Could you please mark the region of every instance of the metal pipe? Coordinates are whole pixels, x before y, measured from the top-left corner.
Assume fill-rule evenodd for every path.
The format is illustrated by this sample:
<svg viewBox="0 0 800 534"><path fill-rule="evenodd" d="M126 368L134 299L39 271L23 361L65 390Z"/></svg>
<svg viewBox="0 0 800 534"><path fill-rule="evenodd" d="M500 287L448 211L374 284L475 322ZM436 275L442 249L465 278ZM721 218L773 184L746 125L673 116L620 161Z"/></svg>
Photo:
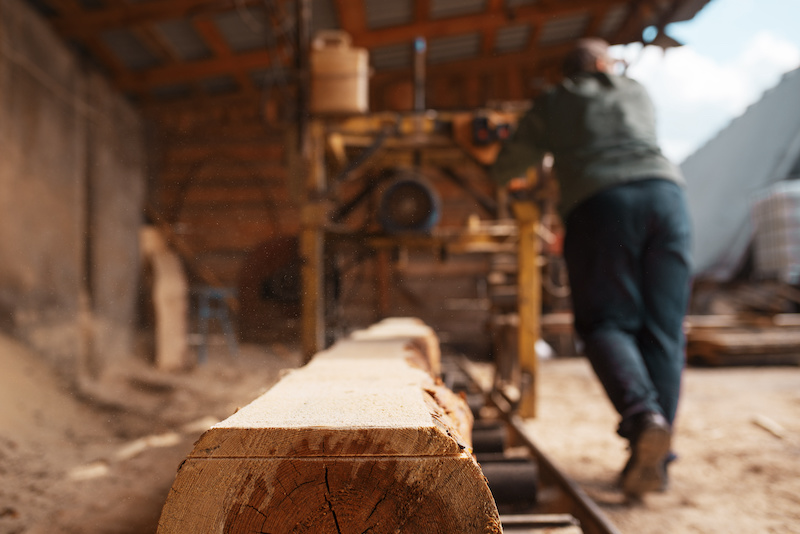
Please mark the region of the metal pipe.
<svg viewBox="0 0 800 534"><path fill-rule="evenodd" d="M426 70L427 48L427 43L425 38L420 36L414 40L414 111L422 113L425 109L426 103L426 93L425 89L426 83Z"/></svg>

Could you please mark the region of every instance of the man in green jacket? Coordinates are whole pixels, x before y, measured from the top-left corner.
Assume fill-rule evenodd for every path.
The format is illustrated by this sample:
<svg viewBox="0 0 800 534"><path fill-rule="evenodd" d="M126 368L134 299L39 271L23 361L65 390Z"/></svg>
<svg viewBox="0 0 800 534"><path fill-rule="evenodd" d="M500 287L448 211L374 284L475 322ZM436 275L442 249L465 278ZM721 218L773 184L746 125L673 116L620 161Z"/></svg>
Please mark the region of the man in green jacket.
<svg viewBox="0 0 800 534"><path fill-rule="evenodd" d="M681 172L662 155L656 140L654 107L644 88L634 80L611 73L614 63L608 56L608 43L598 39L583 39L565 59L563 83L537 98L501 151L489 173L502 186L539 162L547 151L553 154L553 171L561 189L559 209L566 228L564 254L569 274L576 331L585 345L584 351L621 418L617 433L630 441L631 456L620 477L621 488L629 496L666 488L666 466L672 456L670 449L673 422L677 409L684 358L683 321L690 293L690 225Z"/></svg>

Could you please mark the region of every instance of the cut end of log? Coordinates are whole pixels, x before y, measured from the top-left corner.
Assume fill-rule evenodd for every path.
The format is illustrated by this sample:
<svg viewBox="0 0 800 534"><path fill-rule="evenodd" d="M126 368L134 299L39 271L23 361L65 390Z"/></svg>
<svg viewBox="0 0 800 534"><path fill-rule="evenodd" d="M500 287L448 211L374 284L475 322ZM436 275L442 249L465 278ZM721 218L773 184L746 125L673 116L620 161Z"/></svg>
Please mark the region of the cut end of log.
<svg viewBox="0 0 800 534"><path fill-rule="evenodd" d="M162 513L159 533L330 532L421 532L432 533L501 532L497 510L483 474L471 454L470 438L473 419L465 400L437 382L439 363L438 341L428 327L414 319L389 320L357 333L315 356L308 365L288 375L263 396L205 432L181 468Z"/></svg>

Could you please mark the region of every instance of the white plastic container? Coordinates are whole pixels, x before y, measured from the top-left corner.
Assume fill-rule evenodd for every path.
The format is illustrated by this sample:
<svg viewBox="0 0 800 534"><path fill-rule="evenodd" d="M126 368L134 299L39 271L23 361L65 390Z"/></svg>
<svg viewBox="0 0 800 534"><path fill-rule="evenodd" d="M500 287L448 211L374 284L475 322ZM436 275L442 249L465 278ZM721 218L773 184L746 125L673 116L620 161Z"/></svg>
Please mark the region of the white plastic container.
<svg viewBox="0 0 800 534"><path fill-rule="evenodd" d="M780 182L770 188L753 203L752 216L754 228L754 267L757 278L777 280L790 284L800 283L800 180L789 180Z"/></svg>
<svg viewBox="0 0 800 534"><path fill-rule="evenodd" d="M313 41L310 59L311 75L311 89L310 108L312 113L329 114L346 113L363 113L368 111L368 76L369 72L368 53L367 49L351 47L351 37L345 32L334 30L325 30L318 32Z"/></svg>

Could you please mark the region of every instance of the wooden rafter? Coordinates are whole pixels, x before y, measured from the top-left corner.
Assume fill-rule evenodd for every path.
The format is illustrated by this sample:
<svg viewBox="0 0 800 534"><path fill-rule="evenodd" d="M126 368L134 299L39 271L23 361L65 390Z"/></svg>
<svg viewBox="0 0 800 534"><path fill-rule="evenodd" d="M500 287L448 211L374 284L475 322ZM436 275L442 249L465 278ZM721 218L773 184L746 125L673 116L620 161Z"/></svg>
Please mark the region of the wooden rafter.
<svg viewBox="0 0 800 534"><path fill-rule="evenodd" d="M590 21L584 33L585 37L592 37L596 36L600 28L607 17L608 14L611 9L611 6L604 6L593 13L591 17Z"/></svg>
<svg viewBox="0 0 800 534"><path fill-rule="evenodd" d="M555 8L538 4L520 7L510 14L501 10L449 18L425 21L371 31L358 35L353 35L353 40L356 45L369 48L409 42L418 35L425 35L427 39L495 30L513 24L541 24L555 16L567 16L594 10L600 7L618 5L623 2L619 0L561 0Z"/></svg>
<svg viewBox="0 0 800 534"><path fill-rule="evenodd" d="M192 102L199 97L216 100L202 91L201 81L227 75L237 81L238 89L231 99L255 98L259 93L251 76L252 71L282 66L290 70L294 67L284 53L266 48L235 53L213 20L214 15L249 6L263 6L264 0L152 0L145 2L126 0L104 0L104 7L92 10L84 10L78 0L46 0L58 14L50 21L64 37L79 42L109 71L116 86L127 93L137 95L141 101L155 104L154 89L172 85L187 85L193 88ZM445 37L478 33L481 37L479 56L471 59L441 64L428 77L459 76L465 79L463 69L475 69L475 77L496 76L515 94L520 92L520 78L512 72L526 69L538 76L557 64L570 43L542 49L539 37L544 26L554 18L587 14L590 22L581 36L597 35L612 9L627 6L629 12L617 31L607 39L613 43L638 40L644 27L653 23L663 28L688 0L543 0L511 8L506 0L488 0L480 13L436 19L430 17L432 0L411 0L412 20L407 24L375 29L369 29L364 0L332 0L340 27L352 36L353 44L367 49L409 43L420 35L430 40ZM157 66L132 72L103 41L102 34L115 29L127 29L160 60ZM209 58L184 61L154 26L163 20L183 19L190 23L211 53ZM530 27L528 43L521 52L497 55L495 49L498 31L512 25ZM380 72L372 78L372 85L411 74L407 71ZM454 84L463 90L464 85Z"/></svg>
<svg viewBox="0 0 800 534"><path fill-rule="evenodd" d="M209 46L213 53L216 60L232 62L233 54L227 42L217 26L210 18L205 16L196 18L193 25ZM247 94L251 94L257 92L251 79L245 72L240 69L234 69L233 75L242 90Z"/></svg>
<svg viewBox="0 0 800 534"><path fill-rule="evenodd" d="M491 2L488 11L480 14L437 20L429 20L407 25L360 33L353 31L364 22L363 10L355 9L351 2L345 10L345 0L339 0L341 12L347 12L346 17L340 19L349 27L355 44L369 48L390 44L407 42L420 35L432 38L469 33L479 31L486 36L483 50L488 54L492 50L495 34L498 29L508 24L507 14L499 6L499 2ZM272 59L268 53L258 50L233 56L229 54L219 55L205 60L195 61L167 67L161 66L145 70L132 77L121 78L117 83L125 90L142 91L156 86L184 82L221 75L234 71L239 73L272 66ZM517 9L514 15L514 24L528 23L537 29L551 15L551 8L534 6ZM584 12L588 5L599 6L618 5L620 0L565 0L557 5L567 13ZM181 0L186 2L199 0Z"/></svg>
<svg viewBox="0 0 800 534"><path fill-rule="evenodd" d="M114 28L121 28L144 24L151 24L159 21L177 19L187 19L197 15L224 12L235 8L236 4L231 0L153 0L149 2L139 2L108 8L57 17L52 23L58 32L67 37L78 37ZM260 4L259 0L241 0L238 5L247 6Z"/></svg>
<svg viewBox="0 0 800 534"><path fill-rule="evenodd" d="M428 20L430 18L431 6L431 0L414 0L414 14L413 19L415 23L417 23Z"/></svg>
<svg viewBox="0 0 800 534"><path fill-rule="evenodd" d="M341 28L345 31L351 34L360 34L366 31L367 26L366 19L366 15L364 5L364 0L334 0L336 11Z"/></svg>
<svg viewBox="0 0 800 534"><path fill-rule="evenodd" d="M481 49L483 55L488 55L494 50L497 32L498 28L494 27L489 27L483 31ZM501 14L503 13L504 5L504 0L488 0L486 13L494 15Z"/></svg>
<svg viewBox="0 0 800 534"><path fill-rule="evenodd" d="M138 73L134 76L126 76L118 80L118 86L127 91L139 91L153 87L215 77L229 74L233 71L244 72L261 69L273 66L271 54L266 50L256 50L235 56L235 60L229 57L213 57L209 59L182 63L174 66L153 68Z"/></svg>

